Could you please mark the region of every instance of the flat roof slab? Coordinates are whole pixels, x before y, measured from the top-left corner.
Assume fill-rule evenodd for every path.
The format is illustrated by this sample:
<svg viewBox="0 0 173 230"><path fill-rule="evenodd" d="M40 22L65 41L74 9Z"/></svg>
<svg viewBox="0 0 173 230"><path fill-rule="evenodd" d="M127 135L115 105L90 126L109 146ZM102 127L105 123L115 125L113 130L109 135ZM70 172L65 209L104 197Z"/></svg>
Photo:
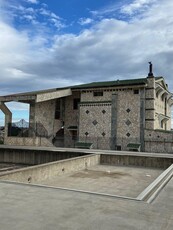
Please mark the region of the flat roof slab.
<svg viewBox="0 0 173 230"><path fill-rule="evenodd" d="M91 192L104 193L112 195L125 196L135 198L152 182L164 171L162 170L148 168L134 167L126 167L102 165L97 165L84 170L80 171L62 175L63 176L59 176L37 183L40 184L50 186L67 188L71 189L82 190Z"/></svg>
<svg viewBox="0 0 173 230"><path fill-rule="evenodd" d="M12 183L8 183L0 182L0 215L1 219L0 228L4 230L17 230L21 229L30 230L45 230L49 229L54 230L60 229L69 230L98 230L122 230L126 229L131 230L141 230L145 229L150 230L173 230L173 217L172 213L173 209L173 193L171 192L173 187L173 178L162 192L164 195L159 197L154 203L150 204L143 202L129 200L125 200L108 197L97 196L89 194L79 193L48 188L29 185L23 185Z"/></svg>

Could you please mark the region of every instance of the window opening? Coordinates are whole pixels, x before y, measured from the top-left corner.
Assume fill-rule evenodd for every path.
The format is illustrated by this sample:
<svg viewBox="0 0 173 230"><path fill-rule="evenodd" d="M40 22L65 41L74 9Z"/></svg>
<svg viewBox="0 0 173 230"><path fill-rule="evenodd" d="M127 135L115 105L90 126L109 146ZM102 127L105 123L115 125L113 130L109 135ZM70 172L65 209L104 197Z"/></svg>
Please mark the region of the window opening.
<svg viewBox="0 0 173 230"><path fill-rule="evenodd" d="M73 109L76 110L78 109L78 105L80 102L80 98L75 98L73 101Z"/></svg>
<svg viewBox="0 0 173 230"><path fill-rule="evenodd" d="M103 96L103 91L97 91L93 92L93 95L96 96Z"/></svg>
<svg viewBox="0 0 173 230"><path fill-rule="evenodd" d="M139 90L137 88L135 91L134 89L134 94L139 94Z"/></svg>

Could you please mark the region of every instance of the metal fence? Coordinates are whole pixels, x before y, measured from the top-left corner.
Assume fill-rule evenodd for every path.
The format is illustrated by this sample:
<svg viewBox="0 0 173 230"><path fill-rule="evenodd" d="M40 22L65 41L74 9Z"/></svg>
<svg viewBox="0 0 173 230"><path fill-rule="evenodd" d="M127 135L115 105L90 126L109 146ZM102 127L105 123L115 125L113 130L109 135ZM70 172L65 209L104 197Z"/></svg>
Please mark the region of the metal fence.
<svg viewBox="0 0 173 230"><path fill-rule="evenodd" d="M42 137L47 138L48 141L53 145L57 147L70 147L74 148L75 147L77 142L91 143L92 144L92 148L97 149L110 150L127 151L129 150L127 145L130 143L140 143L140 142L139 138L133 138L127 137L117 138L100 137L76 136L64 135L64 132L60 133L62 134L58 136L53 136L53 134L49 135L48 132L44 126L39 122L35 123L33 123L29 124L29 127L23 127L21 126L19 127L10 122L8 125L8 136L11 137L40 137L40 145L41 143L41 139ZM144 140L144 145L142 151L148 152L161 153L173 153L173 140L171 139L163 139L159 138L151 139L153 138L148 138Z"/></svg>
<svg viewBox="0 0 173 230"><path fill-rule="evenodd" d="M8 136L11 137L44 137L48 138L48 132L44 126L39 122L35 122L37 123L31 123L30 122L29 127L23 126L22 125L18 126L16 124L12 123L8 123Z"/></svg>
<svg viewBox="0 0 173 230"><path fill-rule="evenodd" d="M57 147L75 147L75 146L77 142L92 143L92 148L97 149L110 150L125 151L129 151L128 144L131 143L140 144L139 138L123 138L125 137L115 139L115 138L95 137L78 137L75 139L68 136L63 136L53 139L55 140L53 144ZM145 139L143 149L140 150L146 152L161 153L173 153L173 141L171 140L167 140L149 139ZM137 152L137 149L132 150Z"/></svg>

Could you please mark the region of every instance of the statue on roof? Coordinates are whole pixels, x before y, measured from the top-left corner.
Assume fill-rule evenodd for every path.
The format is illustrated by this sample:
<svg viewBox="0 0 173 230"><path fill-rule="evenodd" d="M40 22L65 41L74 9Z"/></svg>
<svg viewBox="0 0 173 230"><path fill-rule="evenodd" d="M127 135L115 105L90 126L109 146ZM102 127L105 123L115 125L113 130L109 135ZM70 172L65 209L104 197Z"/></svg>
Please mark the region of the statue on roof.
<svg viewBox="0 0 173 230"><path fill-rule="evenodd" d="M153 77L153 71L152 66L153 68L152 62L148 62L149 64L149 70L148 77Z"/></svg>

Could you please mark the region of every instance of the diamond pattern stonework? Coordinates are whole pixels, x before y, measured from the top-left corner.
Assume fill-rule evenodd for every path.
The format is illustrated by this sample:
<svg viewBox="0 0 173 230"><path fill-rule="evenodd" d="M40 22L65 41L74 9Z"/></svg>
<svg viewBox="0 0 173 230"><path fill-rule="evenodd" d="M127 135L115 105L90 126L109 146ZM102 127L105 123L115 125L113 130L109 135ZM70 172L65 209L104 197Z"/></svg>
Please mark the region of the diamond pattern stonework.
<svg viewBox="0 0 173 230"><path fill-rule="evenodd" d="M93 123L93 125L97 125L99 123L95 120L91 123Z"/></svg>
<svg viewBox="0 0 173 230"><path fill-rule="evenodd" d="M131 123L130 119L129 121L128 119L125 123L127 123L125 124L129 126Z"/></svg>

